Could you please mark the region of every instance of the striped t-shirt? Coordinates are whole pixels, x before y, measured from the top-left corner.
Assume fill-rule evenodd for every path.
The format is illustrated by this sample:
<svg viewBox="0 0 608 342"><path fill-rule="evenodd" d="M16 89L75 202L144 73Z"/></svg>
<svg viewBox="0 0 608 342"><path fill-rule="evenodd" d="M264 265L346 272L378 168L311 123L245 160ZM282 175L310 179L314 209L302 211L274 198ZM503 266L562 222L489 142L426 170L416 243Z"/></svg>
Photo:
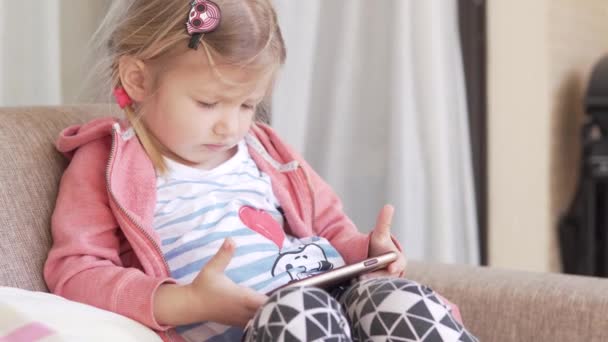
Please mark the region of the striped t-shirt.
<svg viewBox="0 0 608 342"><path fill-rule="evenodd" d="M299 239L285 234L283 228L284 219L280 211L278 202L273 193L269 176L261 172L249 154L245 141L239 143L237 153L227 161L211 170L202 170L189 167L167 159L169 172L165 175L157 177L157 202L154 219L154 227L161 239L161 249L169 266L172 277L182 284L190 283L228 237L234 240L236 247L235 254L226 270L226 275L236 283L253 289L264 294L293 280L299 279L345 264L340 255L325 239L317 237ZM238 341L243 332L241 328L228 327L210 321L176 328L187 341Z"/></svg>

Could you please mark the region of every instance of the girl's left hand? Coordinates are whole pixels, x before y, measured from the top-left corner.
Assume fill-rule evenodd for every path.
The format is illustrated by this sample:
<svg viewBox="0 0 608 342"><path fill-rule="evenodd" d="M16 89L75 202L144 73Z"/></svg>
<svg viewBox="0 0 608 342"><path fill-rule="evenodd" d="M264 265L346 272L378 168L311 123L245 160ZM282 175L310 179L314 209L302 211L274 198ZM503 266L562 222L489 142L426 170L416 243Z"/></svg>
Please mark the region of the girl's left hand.
<svg viewBox="0 0 608 342"><path fill-rule="evenodd" d="M376 225L371 234L369 249L369 258L393 251L399 254L399 258L384 269L366 274L360 277L360 279L367 279L385 276L402 277L405 273L406 266L407 262L405 256L399 250L393 241L390 231L394 209L391 205L385 205L381 210L378 216Z"/></svg>

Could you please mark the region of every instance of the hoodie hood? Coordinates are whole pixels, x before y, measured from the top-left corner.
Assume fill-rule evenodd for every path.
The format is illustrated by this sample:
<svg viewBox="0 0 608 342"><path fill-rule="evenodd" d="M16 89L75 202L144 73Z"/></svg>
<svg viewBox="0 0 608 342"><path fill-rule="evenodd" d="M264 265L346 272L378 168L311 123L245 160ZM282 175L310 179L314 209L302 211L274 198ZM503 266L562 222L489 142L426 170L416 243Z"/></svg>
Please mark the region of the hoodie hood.
<svg viewBox="0 0 608 342"><path fill-rule="evenodd" d="M118 125L119 128L128 127L128 121L112 117L103 117L105 118L96 119L85 124L78 124L67 127L61 132L56 142L57 149L67 157L71 159L75 151L80 147L98 139L111 136L114 127Z"/></svg>

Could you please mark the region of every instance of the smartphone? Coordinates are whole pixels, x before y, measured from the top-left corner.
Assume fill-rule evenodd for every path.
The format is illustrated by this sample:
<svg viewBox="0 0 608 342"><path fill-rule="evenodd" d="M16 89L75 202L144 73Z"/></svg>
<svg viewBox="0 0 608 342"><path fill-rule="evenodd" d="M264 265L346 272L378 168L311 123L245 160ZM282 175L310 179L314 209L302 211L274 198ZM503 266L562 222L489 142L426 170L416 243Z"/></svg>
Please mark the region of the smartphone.
<svg viewBox="0 0 608 342"><path fill-rule="evenodd" d="M366 273L386 268L391 263L397 260L398 254L394 252L389 252L378 256L369 258L353 264L343 266L321 273L299 280L293 281L269 292L267 296L278 290L291 287L312 286L327 289L345 282Z"/></svg>

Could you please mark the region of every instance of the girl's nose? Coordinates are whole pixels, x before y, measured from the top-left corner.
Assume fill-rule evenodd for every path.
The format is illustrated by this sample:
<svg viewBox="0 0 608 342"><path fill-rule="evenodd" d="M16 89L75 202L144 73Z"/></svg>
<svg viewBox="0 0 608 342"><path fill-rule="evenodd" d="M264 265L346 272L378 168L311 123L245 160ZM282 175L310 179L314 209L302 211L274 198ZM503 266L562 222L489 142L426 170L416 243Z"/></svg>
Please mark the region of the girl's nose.
<svg viewBox="0 0 608 342"><path fill-rule="evenodd" d="M238 118L238 110L229 110L225 110L222 114L218 121L217 120L213 128L214 134L224 137L229 137L236 134L238 130L239 123Z"/></svg>

